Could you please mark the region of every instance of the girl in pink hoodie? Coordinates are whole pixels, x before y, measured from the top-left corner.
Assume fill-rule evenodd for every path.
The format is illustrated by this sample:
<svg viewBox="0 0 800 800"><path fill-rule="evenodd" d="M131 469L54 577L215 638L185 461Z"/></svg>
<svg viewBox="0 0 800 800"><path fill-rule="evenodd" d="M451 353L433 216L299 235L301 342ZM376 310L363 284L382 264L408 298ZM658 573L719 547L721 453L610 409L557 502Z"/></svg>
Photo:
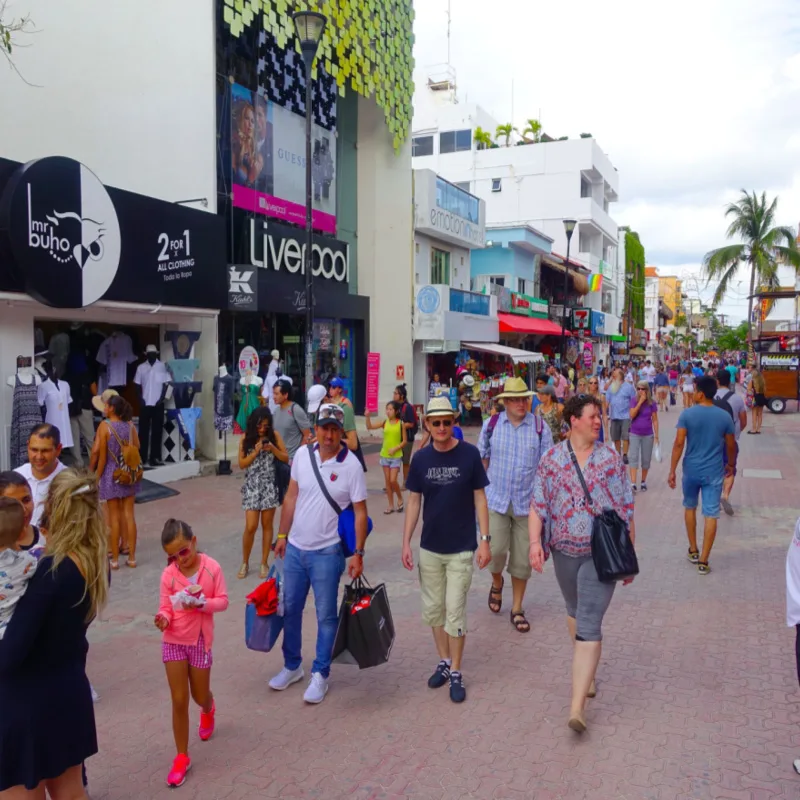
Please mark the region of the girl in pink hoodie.
<svg viewBox="0 0 800 800"><path fill-rule="evenodd" d="M188 523L169 518L162 531L162 546L167 556L168 564L161 577L159 611L154 620L156 627L163 633L162 654L172 699L172 721L177 753L166 783L173 788L182 785L191 766L188 750L189 726L189 695L201 708L199 734L201 741L207 741L215 730L215 703L210 688L214 626L213 614L228 609L228 598L226 585L220 565L210 557L197 551L197 540Z"/></svg>

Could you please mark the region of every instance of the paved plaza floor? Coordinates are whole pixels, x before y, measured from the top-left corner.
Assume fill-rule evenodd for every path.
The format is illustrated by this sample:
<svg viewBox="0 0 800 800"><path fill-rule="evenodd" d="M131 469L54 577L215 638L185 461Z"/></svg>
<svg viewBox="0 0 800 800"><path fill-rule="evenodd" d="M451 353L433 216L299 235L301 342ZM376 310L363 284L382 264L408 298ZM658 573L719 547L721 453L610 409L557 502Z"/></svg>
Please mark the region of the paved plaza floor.
<svg viewBox="0 0 800 800"><path fill-rule="evenodd" d="M245 595L257 584L258 548L250 578L237 581L242 523L239 476L201 478L176 484L179 496L136 507L140 533L139 568L114 573L110 606L90 630L89 675L102 700L96 707L100 752L88 765L92 800L155 799L171 795L200 800L247 798L319 798L323 800L426 800L587 798L760 800L800 797L800 777L793 772L792 760L800 755L800 714L794 659L794 632L785 628L784 561L796 517L800 514L799 469L800 415L766 416L762 436L743 435L740 468L756 471L738 479L732 498L736 517L723 517L711 561L713 574L702 578L687 561L681 497L666 486L668 462L653 465L648 493L636 499L637 542L642 572L631 587L619 587L606 618L597 698L588 702L588 732L580 737L568 729L571 644L567 637L563 603L550 565L530 582L525 608L533 629L527 636L516 632L509 623L510 585L506 590L503 613L494 617L487 608L489 573L476 574L469 600L469 631L463 668L468 696L463 706L451 704L446 689L429 690L425 682L438 661L429 630L422 626L416 574L405 572L400 563L402 515L383 516L382 478L375 455L369 457L370 510L377 528L369 539L365 573L372 583L386 581L398 635L389 664L371 670L334 665L329 695L319 707L302 703L303 683L279 694L268 689L267 680L282 667L280 650L264 655L246 650L243 639ZM197 709L192 709L192 770L184 787L169 791L164 782L174 753L168 691L160 656L160 635L152 625L164 557L158 540L163 522L174 515L193 524L202 549L221 562L228 578L230 610L217 616L212 682L217 704L217 732L208 744L196 739ZM310 668L316 626L310 602L304 631L306 671ZM660 416L665 457L670 456L676 409Z"/></svg>

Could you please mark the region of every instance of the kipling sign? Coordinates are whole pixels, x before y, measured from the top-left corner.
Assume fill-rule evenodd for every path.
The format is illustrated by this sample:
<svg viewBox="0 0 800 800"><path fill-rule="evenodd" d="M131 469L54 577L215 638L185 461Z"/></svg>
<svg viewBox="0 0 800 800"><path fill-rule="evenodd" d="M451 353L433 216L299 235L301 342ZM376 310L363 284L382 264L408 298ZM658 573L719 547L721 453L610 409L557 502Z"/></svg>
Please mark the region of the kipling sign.
<svg viewBox="0 0 800 800"><path fill-rule="evenodd" d="M305 249L304 232L284 225L250 218L250 262L253 266L304 275ZM349 248L346 243L327 237L314 235L313 239L312 272L313 276L340 282L349 282Z"/></svg>

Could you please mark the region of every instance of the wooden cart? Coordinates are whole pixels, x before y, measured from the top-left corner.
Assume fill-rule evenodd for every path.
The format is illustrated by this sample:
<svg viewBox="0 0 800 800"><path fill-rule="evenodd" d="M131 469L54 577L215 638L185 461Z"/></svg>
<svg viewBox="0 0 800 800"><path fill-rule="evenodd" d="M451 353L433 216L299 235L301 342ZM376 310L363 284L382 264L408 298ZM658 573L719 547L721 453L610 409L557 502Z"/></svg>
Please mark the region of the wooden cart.
<svg viewBox="0 0 800 800"><path fill-rule="evenodd" d="M788 400L797 400L800 408L800 352L768 352L759 354L759 368L765 380L767 405L770 411L777 414L783 413L786 409Z"/></svg>

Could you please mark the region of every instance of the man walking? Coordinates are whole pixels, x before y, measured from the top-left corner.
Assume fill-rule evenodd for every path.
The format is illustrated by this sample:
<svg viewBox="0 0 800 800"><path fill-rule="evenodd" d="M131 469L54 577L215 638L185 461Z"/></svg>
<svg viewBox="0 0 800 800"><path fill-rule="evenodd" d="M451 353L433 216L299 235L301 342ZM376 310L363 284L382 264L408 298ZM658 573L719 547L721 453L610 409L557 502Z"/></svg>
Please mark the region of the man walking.
<svg viewBox="0 0 800 800"><path fill-rule="evenodd" d="M312 675L303 699L308 703L321 703L327 693L331 661L338 620L337 598L340 579L346 565L339 536L339 515L335 508L345 509L352 505L355 516L356 547L348 569L351 579L361 575L367 530L366 484L363 470L357 458L343 443L344 413L338 406L327 404L319 407L315 431L317 443L300 449L293 462L289 487L284 501L275 551L276 557L284 558L284 586L285 602L283 644L284 668L268 683L273 690L282 691L303 678L302 657L302 620L309 589L313 588L317 620L316 656L312 666Z"/></svg>
<svg viewBox="0 0 800 800"><path fill-rule="evenodd" d="M717 530L723 481L723 477L732 475L736 466L736 446L733 420L727 412L714 405L713 399L717 389L716 380L705 376L696 380L695 405L682 411L677 424L677 433L673 449L668 484L674 490L676 486L676 470L685 446L682 482L684 514L689 545L688 559L696 565L701 576L710 573L709 558ZM702 495L702 512L705 519L702 553L698 552L696 525L698 497ZM723 459L723 446L727 449L727 466Z"/></svg>
<svg viewBox="0 0 800 800"><path fill-rule="evenodd" d="M477 564L482 570L491 560L488 512L485 490L488 480L477 447L452 437L455 413L448 398L440 397L430 400L425 421L432 435L432 445L419 450L412 461L407 484L406 514L402 550L402 564L410 571L414 569L411 541L424 499L423 526L419 556L419 572L423 623L431 627L440 662L427 684L431 688L439 688L449 681L451 702L461 703L467 698L460 669L467 631L466 608L467 595L472 582L474 553L477 547ZM476 514L480 533L480 547L476 543Z"/></svg>
<svg viewBox="0 0 800 800"><path fill-rule="evenodd" d="M618 453L622 453L624 464L628 465L629 435L631 420L630 414L631 400L636 399L636 391L632 384L625 379L621 368L616 368L612 371L611 382L606 392L606 398L609 422L609 438L613 443Z"/></svg>
<svg viewBox="0 0 800 800"><path fill-rule="evenodd" d="M29 484L34 503L34 508L31 523L38 526L43 515L45 503L53 478L66 467L59 459L62 448L59 428L44 422L34 427L30 434L28 442L28 463L22 465L14 470L27 480Z"/></svg>
<svg viewBox="0 0 800 800"><path fill-rule="evenodd" d="M715 403L723 408L727 414L729 408L734 421L735 435L735 454L738 462L739 446L738 442L742 431L746 429L747 419L747 409L743 399L732 387L730 370L726 367L720 369L717 375L717 380L719 387L714 398ZM721 498L721 505L726 514L733 516L734 510L729 500L737 472L736 466L734 465L732 474L724 476ZM723 464L728 465L727 448L723 448Z"/></svg>
<svg viewBox="0 0 800 800"><path fill-rule="evenodd" d="M540 457L554 445L551 430L540 418L527 411L528 398L532 396L523 379L514 377L506 380L503 393L497 396L504 401L505 411L491 418L482 431L478 444L478 448L489 479L486 495L489 512L489 529L491 537L491 562L492 584L489 595L489 609L496 614L501 611L504 582L502 572L505 567L511 577L513 598L510 614L511 622L518 632L525 633L531 629L524 613L523 604L527 583L531 576L529 553L528 520L534 478Z"/></svg>
<svg viewBox="0 0 800 800"><path fill-rule="evenodd" d="M301 446L307 444L311 436L311 424L305 411L296 403L290 400L292 385L288 380L282 378L275 382L273 389L273 397L275 408L273 415L273 427L281 436L286 445L291 462Z"/></svg>

